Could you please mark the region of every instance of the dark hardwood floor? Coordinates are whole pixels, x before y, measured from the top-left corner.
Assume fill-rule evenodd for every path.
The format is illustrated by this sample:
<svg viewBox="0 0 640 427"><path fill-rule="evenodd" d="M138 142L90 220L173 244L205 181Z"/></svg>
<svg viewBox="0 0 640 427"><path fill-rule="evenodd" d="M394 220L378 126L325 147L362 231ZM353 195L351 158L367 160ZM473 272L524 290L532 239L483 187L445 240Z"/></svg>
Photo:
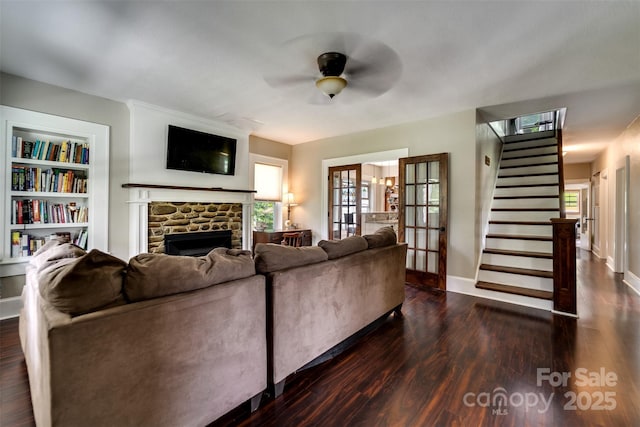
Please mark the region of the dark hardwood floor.
<svg viewBox="0 0 640 427"><path fill-rule="evenodd" d="M264 400L258 411L250 415L243 406L215 422L213 426L490 426L640 426L640 297L630 289L600 261L593 261L589 253L580 252L578 262L579 319L554 315L548 312L451 293L422 291L407 286L402 318L391 316L378 329L364 337L348 350L331 360L299 373L288 381L283 395L274 400ZM1 426L33 425L26 373L17 335L17 320L0 321ZM564 373L569 373L566 384L550 385ZM498 406L501 396L506 399L506 405Z"/></svg>

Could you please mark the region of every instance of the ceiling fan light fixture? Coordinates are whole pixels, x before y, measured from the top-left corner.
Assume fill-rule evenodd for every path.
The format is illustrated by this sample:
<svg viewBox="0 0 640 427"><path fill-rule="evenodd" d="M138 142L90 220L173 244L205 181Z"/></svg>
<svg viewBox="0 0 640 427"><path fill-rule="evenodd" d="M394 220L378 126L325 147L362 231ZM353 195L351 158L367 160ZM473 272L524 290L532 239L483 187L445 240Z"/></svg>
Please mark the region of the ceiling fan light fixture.
<svg viewBox="0 0 640 427"><path fill-rule="evenodd" d="M325 94L331 98L338 94L347 86L347 82L344 78L337 76L326 76L317 80L316 83L317 88L321 90Z"/></svg>

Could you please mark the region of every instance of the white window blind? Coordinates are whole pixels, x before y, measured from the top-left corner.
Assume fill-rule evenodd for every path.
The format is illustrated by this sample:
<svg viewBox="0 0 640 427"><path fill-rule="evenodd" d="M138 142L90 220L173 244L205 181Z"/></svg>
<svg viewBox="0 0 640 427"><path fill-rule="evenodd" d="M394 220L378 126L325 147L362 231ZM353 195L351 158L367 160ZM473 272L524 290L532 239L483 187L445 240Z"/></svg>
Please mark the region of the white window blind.
<svg viewBox="0 0 640 427"><path fill-rule="evenodd" d="M255 200L266 201L282 201L282 187L283 171L281 166L271 165L259 163L254 163L254 188L256 191Z"/></svg>

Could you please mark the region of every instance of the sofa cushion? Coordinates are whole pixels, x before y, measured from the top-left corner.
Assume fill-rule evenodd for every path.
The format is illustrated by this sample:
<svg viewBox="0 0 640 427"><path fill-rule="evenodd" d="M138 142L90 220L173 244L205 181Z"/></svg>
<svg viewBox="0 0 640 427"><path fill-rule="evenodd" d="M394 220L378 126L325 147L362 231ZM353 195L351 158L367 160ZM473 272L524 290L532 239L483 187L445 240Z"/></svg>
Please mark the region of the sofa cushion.
<svg viewBox="0 0 640 427"><path fill-rule="evenodd" d="M363 237L367 240L369 249L386 246L389 246L397 243L397 236L395 232L392 227L382 227L373 234L364 235Z"/></svg>
<svg viewBox="0 0 640 427"><path fill-rule="evenodd" d="M354 235L341 240L321 240L318 244L327 254L329 259L335 259L368 249L368 243L366 239L361 236Z"/></svg>
<svg viewBox="0 0 640 427"><path fill-rule="evenodd" d="M36 272L41 296L60 311L73 316L83 314L112 305L124 304L122 293L123 277L126 266L126 262L106 253L94 249L77 258L67 257L55 259L51 258ZM64 244L48 250L52 257L63 249Z"/></svg>
<svg viewBox="0 0 640 427"><path fill-rule="evenodd" d="M328 258L327 253L321 248L316 246L312 247L308 246L304 247L294 247L269 243L258 243L255 247L255 262L257 273L268 273L295 267L326 261Z"/></svg>
<svg viewBox="0 0 640 427"><path fill-rule="evenodd" d="M255 275L255 267L250 251L246 251L223 248L215 248L205 256L195 257L145 253L131 258L125 279L124 290L125 295L129 301L134 302L194 290L229 281L249 277Z"/></svg>

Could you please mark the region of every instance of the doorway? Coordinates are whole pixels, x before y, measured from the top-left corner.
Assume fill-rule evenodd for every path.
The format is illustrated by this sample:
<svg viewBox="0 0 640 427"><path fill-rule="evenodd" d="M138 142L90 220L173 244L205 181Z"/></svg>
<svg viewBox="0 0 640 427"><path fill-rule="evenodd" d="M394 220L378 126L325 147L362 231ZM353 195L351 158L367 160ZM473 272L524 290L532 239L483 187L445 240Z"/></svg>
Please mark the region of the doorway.
<svg viewBox="0 0 640 427"><path fill-rule="evenodd" d="M361 172L361 164L352 164L350 165L330 167L329 172L330 189L329 194L329 240L340 240L355 235L361 235L361 189L362 185Z"/></svg>
<svg viewBox="0 0 640 427"><path fill-rule="evenodd" d="M405 158L401 158L399 164L399 189L400 193L399 220L399 241L407 243L407 283L419 287L446 289L447 220L448 216L448 153Z"/></svg>

